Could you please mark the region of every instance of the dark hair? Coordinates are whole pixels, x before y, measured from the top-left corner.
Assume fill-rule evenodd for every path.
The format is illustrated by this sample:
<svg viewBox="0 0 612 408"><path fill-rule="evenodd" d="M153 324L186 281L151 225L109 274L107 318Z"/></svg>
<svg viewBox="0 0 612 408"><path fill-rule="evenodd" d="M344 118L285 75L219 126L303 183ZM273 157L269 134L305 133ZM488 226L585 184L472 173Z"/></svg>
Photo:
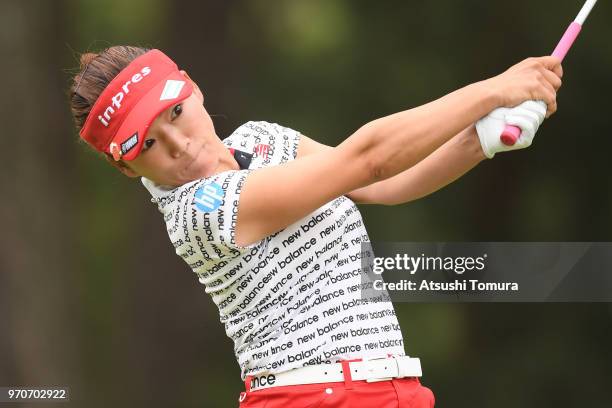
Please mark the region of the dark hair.
<svg viewBox="0 0 612 408"><path fill-rule="evenodd" d="M72 84L69 93L71 110L76 128L80 131L91 109L100 95L110 82L126 67L135 59L150 50L149 49L135 46L113 46L103 50L98 53L85 53L81 55L79 72L74 75Z"/></svg>

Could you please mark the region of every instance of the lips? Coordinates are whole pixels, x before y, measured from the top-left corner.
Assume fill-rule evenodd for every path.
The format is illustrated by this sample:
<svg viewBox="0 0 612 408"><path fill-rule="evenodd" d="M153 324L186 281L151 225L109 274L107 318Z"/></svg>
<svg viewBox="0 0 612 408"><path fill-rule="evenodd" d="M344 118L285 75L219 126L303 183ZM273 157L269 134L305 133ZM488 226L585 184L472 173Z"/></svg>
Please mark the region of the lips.
<svg viewBox="0 0 612 408"><path fill-rule="evenodd" d="M200 154L203 148L203 145L201 145L199 149L197 151L193 158L188 164L185 169L188 170L195 161L196 161Z"/></svg>

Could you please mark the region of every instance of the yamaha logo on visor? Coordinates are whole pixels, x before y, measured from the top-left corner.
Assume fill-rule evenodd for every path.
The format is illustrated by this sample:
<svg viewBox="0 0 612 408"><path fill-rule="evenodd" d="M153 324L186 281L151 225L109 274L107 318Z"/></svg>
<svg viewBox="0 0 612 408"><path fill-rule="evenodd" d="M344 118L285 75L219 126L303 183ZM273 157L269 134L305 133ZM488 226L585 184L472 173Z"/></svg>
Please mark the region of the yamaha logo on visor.
<svg viewBox="0 0 612 408"><path fill-rule="evenodd" d="M131 136L131 137L121 144L121 151L123 155L124 155L137 145L138 141L138 131Z"/></svg>
<svg viewBox="0 0 612 408"><path fill-rule="evenodd" d="M123 155L124 155L134 148L138 142L138 132L136 132L128 139L119 146L117 143L113 142L110 145L110 151L115 161L119 161Z"/></svg>

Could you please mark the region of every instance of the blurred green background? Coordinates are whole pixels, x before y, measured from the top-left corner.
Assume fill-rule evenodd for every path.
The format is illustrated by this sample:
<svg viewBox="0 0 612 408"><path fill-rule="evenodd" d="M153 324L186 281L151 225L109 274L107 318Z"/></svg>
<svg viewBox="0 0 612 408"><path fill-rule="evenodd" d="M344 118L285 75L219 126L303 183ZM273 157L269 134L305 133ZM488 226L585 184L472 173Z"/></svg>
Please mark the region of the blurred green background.
<svg viewBox="0 0 612 408"><path fill-rule="evenodd" d="M232 343L225 335L215 307L184 262L174 254L161 217L141 183L122 176L80 143L72 126L66 93L80 53L122 43L161 48L199 83L221 139L247 120L265 120L291 127L323 143L336 145L369 120L428 102L469 83L493 76L525 57L550 53L583 1L479 1L251 0L247 1L93 0L0 0L2 151L3 155L0 250L0 386L31 385L71 386L74 407L233 407L242 388ZM360 206L372 241L612 241L612 192L610 123L612 6L604 0L597 5L580 39L564 63L565 75L557 114L542 126L532 149L495 157L450 186L425 199L398 207ZM438 407L604 407L612 404L612 307L607 304L395 304L406 342L406 353L422 358L425 383L435 391Z"/></svg>

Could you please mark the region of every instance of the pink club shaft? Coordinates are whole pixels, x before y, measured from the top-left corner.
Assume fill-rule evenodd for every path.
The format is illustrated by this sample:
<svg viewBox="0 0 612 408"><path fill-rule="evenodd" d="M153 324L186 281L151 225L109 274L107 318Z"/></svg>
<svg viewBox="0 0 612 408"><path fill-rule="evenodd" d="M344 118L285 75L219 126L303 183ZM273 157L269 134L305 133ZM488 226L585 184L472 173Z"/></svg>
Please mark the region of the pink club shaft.
<svg viewBox="0 0 612 408"><path fill-rule="evenodd" d="M570 25L553 52L552 55L563 60L578 36L587 17L594 6L597 0L587 0L585 4L576 18ZM517 126L507 125L500 136L502 143L508 146L513 146L521 135L521 129Z"/></svg>

